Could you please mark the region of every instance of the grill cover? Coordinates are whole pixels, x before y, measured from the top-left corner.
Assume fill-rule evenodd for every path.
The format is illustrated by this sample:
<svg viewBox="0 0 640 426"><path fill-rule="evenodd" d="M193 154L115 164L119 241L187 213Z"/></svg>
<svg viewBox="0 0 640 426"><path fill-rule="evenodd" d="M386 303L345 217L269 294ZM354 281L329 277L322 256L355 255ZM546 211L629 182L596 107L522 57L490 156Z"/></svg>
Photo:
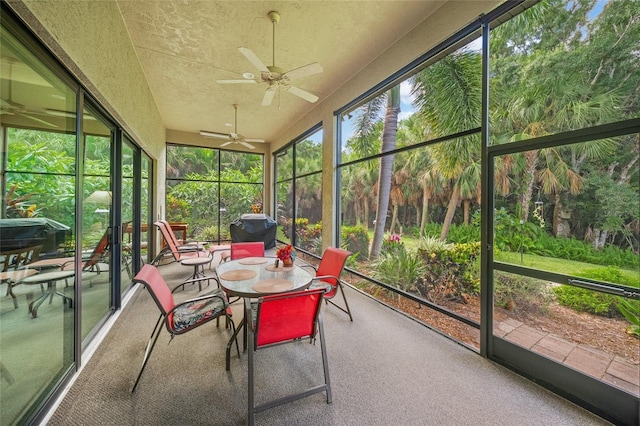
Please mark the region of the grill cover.
<svg viewBox="0 0 640 426"><path fill-rule="evenodd" d="M42 253L55 251L59 245L63 243L67 235L71 235L71 230L68 226L48 218L18 218L14 219L0 219L0 250L10 250L19 249L36 245L42 245Z"/></svg>
<svg viewBox="0 0 640 426"><path fill-rule="evenodd" d="M230 225L230 231L232 242L264 242L265 249L275 248L277 225L275 220L264 214L246 214L233 221Z"/></svg>

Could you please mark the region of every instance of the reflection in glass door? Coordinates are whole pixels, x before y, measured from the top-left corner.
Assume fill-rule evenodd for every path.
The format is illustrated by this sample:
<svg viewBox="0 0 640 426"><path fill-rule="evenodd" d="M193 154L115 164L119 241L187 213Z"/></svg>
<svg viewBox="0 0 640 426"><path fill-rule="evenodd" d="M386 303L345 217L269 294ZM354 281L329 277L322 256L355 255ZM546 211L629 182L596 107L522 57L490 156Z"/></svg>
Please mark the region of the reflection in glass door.
<svg viewBox="0 0 640 426"><path fill-rule="evenodd" d="M125 290L130 284L133 277L133 252L134 248L132 242L134 222L134 163L135 165L134 147L128 140L124 139L122 147L122 180L121 193L122 197L121 212L123 237L122 242L121 271L121 292Z"/></svg>
<svg viewBox="0 0 640 426"><path fill-rule="evenodd" d="M81 336L83 341L100 321L107 316L112 305L111 296L111 256L112 252L111 239L111 219L113 212L111 153L114 131L97 113L86 109L83 118L84 148L84 179L81 193L84 199L81 237L82 245L82 274L78 282L81 286L81 305L82 324Z"/></svg>
<svg viewBox="0 0 640 426"><path fill-rule="evenodd" d="M60 271L60 266L74 257L76 228L75 197L76 177L75 92L19 41L6 22L7 16L3 14L0 30L0 56L2 111L0 115L0 131L2 145L0 167L2 195L0 246L0 264L5 275L1 281L0 318L0 425L18 424L33 415L63 375L74 365L74 286L73 271ZM30 280L20 282L19 275L24 272L29 267ZM24 262L16 260L19 253L30 253Z"/></svg>

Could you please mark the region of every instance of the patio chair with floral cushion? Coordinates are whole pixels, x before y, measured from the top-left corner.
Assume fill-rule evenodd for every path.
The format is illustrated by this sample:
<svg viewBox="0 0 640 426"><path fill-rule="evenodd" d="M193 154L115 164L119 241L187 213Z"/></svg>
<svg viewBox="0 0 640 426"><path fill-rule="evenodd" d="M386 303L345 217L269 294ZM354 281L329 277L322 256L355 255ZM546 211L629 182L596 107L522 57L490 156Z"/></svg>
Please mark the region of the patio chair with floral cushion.
<svg viewBox="0 0 640 426"><path fill-rule="evenodd" d="M176 304L172 292L155 265L146 264L134 278L132 282L143 284L151 295L159 310L160 314L146 347L141 368L131 392L135 391L157 341L163 325L171 335L171 341L175 336L184 334L200 326L220 317L225 317L235 335L235 326L227 299L223 291L217 288L201 296ZM211 277L196 278L196 280L207 280ZM240 357L239 347L236 339L236 349Z"/></svg>

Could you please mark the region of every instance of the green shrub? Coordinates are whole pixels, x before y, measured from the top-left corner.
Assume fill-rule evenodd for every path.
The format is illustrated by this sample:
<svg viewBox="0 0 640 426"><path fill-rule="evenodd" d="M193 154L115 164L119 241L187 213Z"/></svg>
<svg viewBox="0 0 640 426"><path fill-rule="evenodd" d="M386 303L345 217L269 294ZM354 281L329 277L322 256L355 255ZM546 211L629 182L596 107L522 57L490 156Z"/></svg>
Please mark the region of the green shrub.
<svg viewBox="0 0 640 426"><path fill-rule="evenodd" d="M341 229L341 239L343 248L353 253L352 257L356 260L368 259L369 237L367 230L361 226L343 226Z"/></svg>
<svg viewBox="0 0 640 426"><path fill-rule="evenodd" d="M426 299L435 303L441 303L445 300L465 301L469 295L478 293L479 289L478 268L478 260L480 253L480 242L464 244L449 244L442 242L435 238L427 238L420 242L418 250L418 255L426 267L424 274L415 282L416 291Z"/></svg>
<svg viewBox="0 0 640 426"><path fill-rule="evenodd" d="M640 338L640 301L636 300L631 300L620 298L618 300L617 307L621 313L631 324L627 327L627 333L639 338Z"/></svg>
<svg viewBox="0 0 640 426"><path fill-rule="evenodd" d="M216 226L209 226L201 229L197 235L196 234L196 239L199 241L217 241L218 239L218 227Z"/></svg>
<svg viewBox="0 0 640 426"><path fill-rule="evenodd" d="M399 256L402 252L406 253L406 249L402 241L400 236L396 234L391 234L384 238L381 248L381 254L391 256Z"/></svg>
<svg viewBox="0 0 640 426"><path fill-rule="evenodd" d="M562 305L569 307L579 312L588 312L598 315L611 317L614 313L615 297L607 294L598 293L594 291L568 285L561 285L553 289L557 301Z"/></svg>
<svg viewBox="0 0 640 426"><path fill-rule="evenodd" d="M533 278L514 274L506 273L502 271L494 271L494 303L510 310L515 309L518 305L531 307L532 306L538 306L543 309L546 309L551 301L551 294L544 282Z"/></svg>
<svg viewBox="0 0 640 426"><path fill-rule="evenodd" d="M555 288L554 290L558 303L580 312L588 312L598 315L612 317L620 312L617 306L619 302L619 298L609 294L601 293L591 290L567 285L562 285ZM585 270L576 275L585 278L631 286L638 286L638 282L632 282L620 272L619 268L613 266L609 266L604 268L596 268Z"/></svg>
<svg viewBox="0 0 640 426"><path fill-rule="evenodd" d="M425 266L419 255L407 253L402 245L402 249L394 252L381 253L380 258L375 262L374 267L373 276L379 280L406 292L412 291L416 291L415 284L417 280L425 271ZM392 297L396 293L391 293Z"/></svg>

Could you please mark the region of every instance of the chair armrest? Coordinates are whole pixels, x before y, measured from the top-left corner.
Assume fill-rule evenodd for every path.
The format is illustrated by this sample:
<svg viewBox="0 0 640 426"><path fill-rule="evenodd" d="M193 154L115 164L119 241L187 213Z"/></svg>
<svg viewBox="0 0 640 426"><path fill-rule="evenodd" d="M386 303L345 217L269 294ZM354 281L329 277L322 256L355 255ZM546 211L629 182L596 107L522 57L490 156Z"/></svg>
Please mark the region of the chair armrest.
<svg viewBox="0 0 640 426"><path fill-rule="evenodd" d="M312 278L312 282L311 286L313 286L313 281L322 281L326 284L325 289L325 293L329 293L333 288L337 287L338 284L334 284L324 281L326 279L333 279L337 281L337 282L341 282L339 278L335 276L331 275L325 275L323 276L317 276ZM317 285L316 287L321 287Z"/></svg>
<svg viewBox="0 0 640 426"><path fill-rule="evenodd" d="M176 247L179 253L180 252L188 252L203 251L204 249L205 248L201 245L196 243L188 243L190 244L180 245Z"/></svg>
<svg viewBox="0 0 640 426"><path fill-rule="evenodd" d="M304 264L299 265L299 267L304 268L310 268L317 272L317 267L311 264L305 262Z"/></svg>
<svg viewBox="0 0 640 426"><path fill-rule="evenodd" d="M213 280L217 282L219 286L219 281L217 277L211 276L206 276L204 277L203 277L188 279L183 282L179 285L172 289L172 293L179 288L182 287L186 286L188 284L197 283L205 281Z"/></svg>
<svg viewBox="0 0 640 426"><path fill-rule="evenodd" d="M340 278L332 275L325 275L321 276L316 276L311 279L314 280L318 280L333 279L337 281L341 281Z"/></svg>

